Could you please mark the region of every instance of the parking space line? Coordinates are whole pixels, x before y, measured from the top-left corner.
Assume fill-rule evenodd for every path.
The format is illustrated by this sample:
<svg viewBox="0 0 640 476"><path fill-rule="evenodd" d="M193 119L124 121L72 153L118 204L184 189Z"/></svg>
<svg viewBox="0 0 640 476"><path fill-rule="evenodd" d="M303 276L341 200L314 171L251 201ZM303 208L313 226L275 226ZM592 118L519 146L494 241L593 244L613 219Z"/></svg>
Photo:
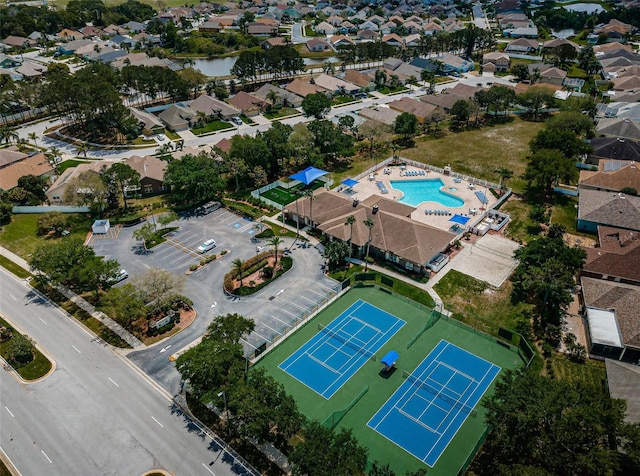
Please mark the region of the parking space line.
<svg viewBox="0 0 640 476"><path fill-rule="evenodd" d="M307 289L307 290L323 298L326 297L326 294L324 294L317 292L310 288Z"/></svg>
<svg viewBox="0 0 640 476"><path fill-rule="evenodd" d="M329 290L333 290L333 287L329 287L325 285L320 282L314 283L317 285L324 287L324 288Z"/></svg>
<svg viewBox="0 0 640 476"><path fill-rule="evenodd" d="M300 308L301 309L306 311L309 308L301 306L295 302L294 301L290 301L290 303Z"/></svg>
<svg viewBox="0 0 640 476"><path fill-rule="evenodd" d="M261 326L262 325L273 331L279 335L282 335L282 333L275 329L274 329L263 322L261 322Z"/></svg>
<svg viewBox="0 0 640 476"><path fill-rule="evenodd" d="M281 308L281 310L292 316L297 319L297 315L292 313L289 311L283 308Z"/></svg>
<svg viewBox="0 0 640 476"><path fill-rule="evenodd" d="M289 327L291 327L291 324L289 323L287 323L281 320L272 314L270 314L271 317L276 320Z"/></svg>
<svg viewBox="0 0 640 476"><path fill-rule="evenodd" d="M252 333L253 334L257 335L257 336L265 341L272 342L272 340L265 337L261 335L254 330Z"/></svg>
<svg viewBox="0 0 640 476"><path fill-rule="evenodd" d="M316 304L316 301L313 300L308 298L303 294L300 294L299 296L304 299L305 299L313 304Z"/></svg>

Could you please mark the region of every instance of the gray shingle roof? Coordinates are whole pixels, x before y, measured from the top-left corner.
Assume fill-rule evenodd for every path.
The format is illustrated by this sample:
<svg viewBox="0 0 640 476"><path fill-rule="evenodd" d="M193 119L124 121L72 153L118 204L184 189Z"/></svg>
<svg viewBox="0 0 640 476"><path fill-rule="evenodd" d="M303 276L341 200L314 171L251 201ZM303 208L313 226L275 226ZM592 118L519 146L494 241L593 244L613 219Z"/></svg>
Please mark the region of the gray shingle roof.
<svg viewBox="0 0 640 476"><path fill-rule="evenodd" d="M578 219L611 226L633 230L640 230L640 197L636 197L612 192L585 189L580 191L579 200Z"/></svg>

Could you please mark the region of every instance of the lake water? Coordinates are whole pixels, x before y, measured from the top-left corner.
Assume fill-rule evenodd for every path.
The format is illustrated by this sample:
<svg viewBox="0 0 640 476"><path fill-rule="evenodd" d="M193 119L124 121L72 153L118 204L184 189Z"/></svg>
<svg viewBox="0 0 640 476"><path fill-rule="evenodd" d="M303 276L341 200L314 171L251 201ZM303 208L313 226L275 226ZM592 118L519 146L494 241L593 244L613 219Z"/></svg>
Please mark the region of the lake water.
<svg viewBox="0 0 640 476"><path fill-rule="evenodd" d="M235 57L213 58L204 58L194 59L194 68L200 71L207 76L227 76L231 74L231 69L238 58L234 56ZM335 63L339 62L341 60L336 57L330 57L328 58L304 58L305 65L321 65L328 61Z"/></svg>
<svg viewBox="0 0 640 476"><path fill-rule="evenodd" d="M561 7L567 10L574 12L578 12L591 14L592 13L599 13L604 11L604 8L600 4L590 3L575 3L577 4L568 5Z"/></svg>

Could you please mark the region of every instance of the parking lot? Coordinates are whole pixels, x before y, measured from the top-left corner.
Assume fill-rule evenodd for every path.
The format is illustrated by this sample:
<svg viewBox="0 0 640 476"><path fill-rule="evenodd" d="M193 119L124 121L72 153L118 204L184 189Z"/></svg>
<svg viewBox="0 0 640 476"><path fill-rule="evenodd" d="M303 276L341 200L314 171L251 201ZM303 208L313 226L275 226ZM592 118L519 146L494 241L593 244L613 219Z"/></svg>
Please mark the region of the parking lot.
<svg viewBox="0 0 640 476"><path fill-rule="evenodd" d="M177 351L203 334L208 326L217 316L236 313L254 320L256 327L243 344L246 355L252 354L263 343L270 343L287 333L301 317L334 294L336 282L323 274L324 261L319 250L305 242L284 238L280 249L290 248L289 254L294 260L293 268L273 283L251 296L241 298L225 295L222 287L225 274L231 270L233 260L250 258L268 247L266 240L259 240L254 237L260 232L262 225L224 209L219 209L204 216L185 216L169 225L179 228L166 236L167 241L145 252L140 243L133 238L134 231L142 225L121 229L119 235L95 236L90 242L97 254L118 260L132 278L151 268L160 268L185 278L184 294L192 300L199 317L191 326L163 343L164 347ZM130 354L129 358L166 388L176 389L177 373L161 349L150 348ZM209 254L218 252L228 250L227 254L188 276L184 275L190 266ZM202 255L195 250L207 239L216 240L216 247Z"/></svg>

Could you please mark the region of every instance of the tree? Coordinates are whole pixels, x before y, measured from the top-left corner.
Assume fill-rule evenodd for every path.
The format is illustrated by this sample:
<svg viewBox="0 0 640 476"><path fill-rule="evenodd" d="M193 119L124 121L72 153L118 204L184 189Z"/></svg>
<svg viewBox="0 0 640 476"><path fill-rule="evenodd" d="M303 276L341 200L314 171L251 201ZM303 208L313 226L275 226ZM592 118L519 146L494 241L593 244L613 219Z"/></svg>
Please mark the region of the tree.
<svg viewBox="0 0 640 476"><path fill-rule="evenodd" d="M418 121L416 116L407 112L403 112L395 119L394 124L394 133L403 135L403 140L407 142L417 133L418 127Z"/></svg>
<svg viewBox="0 0 640 476"><path fill-rule="evenodd" d="M108 315L113 317L118 323L126 328L130 328L133 322L145 315L147 311L140 291L132 283L127 283L121 286L112 288L105 297L102 303L102 307L108 311Z"/></svg>
<svg viewBox="0 0 640 476"><path fill-rule="evenodd" d="M570 63L574 62L578 55L576 50L573 46L569 45L561 45L557 50L557 54L555 63L562 69L568 71Z"/></svg>
<svg viewBox="0 0 640 476"><path fill-rule="evenodd" d="M331 101L324 93L315 93L314 94L310 94L305 97L302 102L302 108L306 117L314 117L319 120L323 118L331 109Z"/></svg>
<svg viewBox="0 0 640 476"><path fill-rule="evenodd" d="M158 223L159 223L164 227L166 228L170 223L179 219L179 216L175 213L173 212L161 215L158 219Z"/></svg>
<svg viewBox="0 0 640 476"><path fill-rule="evenodd" d="M386 83L387 79L387 75L385 71L382 69L377 69L374 78L374 82L376 86L376 89L380 89L384 87Z"/></svg>
<svg viewBox="0 0 640 476"><path fill-rule="evenodd" d="M510 68L510 72L520 81L524 81L529 79L529 70L527 64L517 63Z"/></svg>
<svg viewBox="0 0 640 476"><path fill-rule="evenodd" d="M539 131L537 135L530 141L530 148L533 154L543 149L557 150L566 158L576 160L581 156L589 153L593 151L592 147L576 136L574 132L570 130L552 129L547 128Z"/></svg>
<svg viewBox="0 0 640 476"><path fill-rule="evenodd" d="M22 188L33 195L42 202L46 200L46 196L45 191L49 185L47 178L39 176L30 175L26 175L19 178L17 184L18 187Z"/></svg>
<svg viewBox="0 0 640 476"><path fill-rule="evenodd" d="M21 367L32 361L34 357L34 348L32 343L24 336L18 333L14 333L8 343L7 348L9 356L9 361L16 367Z"/></svg>
<svg viewBox="0 0 640 476"><path fill-rule="evenodd" d="M519 104L528 109L534 119L537 119L541 110L545 107L550 107L554 104L555 100L552 93L544 88L538 87L532 87L527 91L517 96L516 99Z"/></svg>
<svg viewBox="0 0 640 476"><path fill-rule="evenodd" d="M343 132L348 132L346 131L352 132L355 124L355 120L353 116L347 114L347 115L340 116L339 120L338 121L338 125Z"/></svg>
<svg viewBox="0 0 640 476"><path fill-rule="evenodd" d="M92 170L87 170L69 181L63 196L63 202L79 205L88 205L94 215L100 213L106 206L108 194L108 190L101 178L100 174Z"/></svg>
<svg viewBox="0 0 640 476"><path fill-rule="evenodd" d="M201 342L184 353L176 361L176 367L181 376L183 382L188 383L188 388L193 397L202 402L207 403L216 401L220 389L232 388L244 380L246 363L240 339L245 338L253 331L255 325L253 321L237 314L229 314L216 318L205 333Z"/></svg>
<svg viewBox="0 0 640 476"><path fill-rule="evenodd" d="M244 263L242 259L238 258L236 258L236 259L232 261L233 268L241 287L243 286L243 273Z"/></svg>
<svg viewBox="0 0 640 476"><path fill-rule="evenodd" d="M325 247L323 257L328 261L328 265L330 269L334 269L339 266L343 264L348 253L350 248L344 241L338 240L331 240Z"/></svg>
<svg viewBox="0 0 640 476"><path fill-rule="evenodd" d="M638 196L638 191L633 187L622 187L624 188L620 189L620 193L621 193L633 196Z"/></svg>
<svg viewBox="0 0 640 476"><path fill-rule="evenodd" d="M358 444L350 429L341 428L340 432L336 434L330 429L323 426L318 421L310 421L303 431L304 440L296 446L289 459L292 465L292 476L311 476L359 475L364 472L367 461L367 450Z"/></svg>
<svg viewBox="0 0 640 476"><path fill-rule="evenodd" d="M204 152L197 155L186 155L180 160L170 161L165 173L165 181L171 188L166 197L170 204L184 208L215 199L225 189L225 182L219 172L219 163Z"/></svg>
<svg viewBox="0 0 640 476"><path fill-rule="evenodd" d="M575 159L565 157L559 150L545 149L540 149L529 157L527 166L523 176L528 183L530 190L540 190L547 196L551 193L554 183L561 181L565 183L569 183L576 180L578 176L578 170L575 166Z"/></svg>
<svg viewBox="0 0 640 476"><path fill-rule="evenodd" d="M114 183L120 191L122 196L125 210L128 208L127 201L127 188L138 186L140 179L140 174L127 164L121 162L117 162L107 169L103 175L103 179L107 183Z"/></svg>
<svg viewBox="0 0 640 476"><path fill-rule="evenodd" d="M273 236L267 241L268 245L272 246L274 249L274 259L275 257L274 269L277 269L278 257L278 247L283 243L282 239L278 236Z"/></svg>
<svg viewBox="0 0 640 476"><path fill-rule="evenodd" d="M511 178L513 177L513 171L504 167L500 167L495 171L499 174L500 178L500 182L499 187L500 187L500 191L503 191L506 187L506 181Z"/></svg>
<svg viewBox="0 0 640 476"><path fill-rule="evenodd" d="M41 236L53 232L57 235L60 235L66 225L66 218L63 213L57 212L42 213L38 218L37 225L37 234Z"/></svg>
<svg viewBox="0 0 640 476"><path fill-rule="evenodd" d="M82 155L86 158L87 157L88 149L87 144L84 142L79 142L75 147L76 151L76 154L81 155Z"/></svg>
<svg viewBox="0 0 640 476"><path fill-rule="evenodd" d="M556 114L546 121L546 129L561 131L569 131L578 136L589 138L593 136L595 127L592 119L587 115L583 114L578 111L564 111Z"/></svg>
<svg viewBox="0 0 640 476"><path fill-rule="evenodd" d="M0 126L0 144L4 142L9 145L11 142L17 142L19 138L18 133L13 129L7 126Z"/></svg>
<svg viewBox="0 0 640 476"><path fill-rule="evenodd" d="M433 83L435 79L435 74L427 69L423 69L420 73L420 78L423 82L423 86L428 94L433 94L435 90ZM429 83L429 87L427 89L427 83Z"/></svg>
<svg viewBox="0 0 640 476"><path fill-rule="evenodd" d="M353 229L353 225L356 223L356 219L353 215L349 215L345 221L345 225L349 225L350 229L350 231L348 243L349 248L348 253L348 261L349 265L351 263L352 249Z"/></svg>
<svg viewBox="0 0 640 476"><path fill-rule="evenodd" d="M143 245L144 250L146 251L148 250L147 246L147 242L151 240L156 230L152 223L146 222L139 228L133 232L133 236L137 241L141 241Z"/></svg>
<svg viewBox="0 0 640 476"><path fill-rule="evenodd" d="M453 122L455 123L456 127L460 127L462 123L468 124L470 117L471 113L471 109L470 105L468 101L463 99L459 99L461 100L456 101L451 108L450 112L453 117Z"/></svg>
<svg viewBox="0 0 640 476"><path fill-rule="evenodd" d="M28 134L28 138L33 142L34 146L38 147L37 146L37 141L38 135L34 132L32 132Z"/></svg>
<svg viewBox="0 0 640 476"><path fill-rule="evenodd" d="M372 238L372 231L374 224L373 220L370 218L366 218L368 219L364 220L364 224L368 229L368 236L366 253L365 262L365 272L368 271L368 265L369 257L370 245Z"/></svg>
<svg viewBox="0 0 640 476"><path fill-rule="evenodd" d="M553 474L592 475L613 474L619 463L617 449L629 425L624 423L625 405L622 400L611 399L602 385L580 380L553 380L523 369L518 371L507 370L496 384L495 393L484 403L487 410L486 423L492 430L485 443L475 468L479 474L503 475L522 474Z"/></svg>
<svg viewBox="0 0 640 476"><path fill-rule="evenodd" d="M131 282L138 290L146 303L156 308L160 308L178 299L184 287L185 277L180 275L176 275L162 269L156 268L151 268L144 272L135 276Z"/></svg>

